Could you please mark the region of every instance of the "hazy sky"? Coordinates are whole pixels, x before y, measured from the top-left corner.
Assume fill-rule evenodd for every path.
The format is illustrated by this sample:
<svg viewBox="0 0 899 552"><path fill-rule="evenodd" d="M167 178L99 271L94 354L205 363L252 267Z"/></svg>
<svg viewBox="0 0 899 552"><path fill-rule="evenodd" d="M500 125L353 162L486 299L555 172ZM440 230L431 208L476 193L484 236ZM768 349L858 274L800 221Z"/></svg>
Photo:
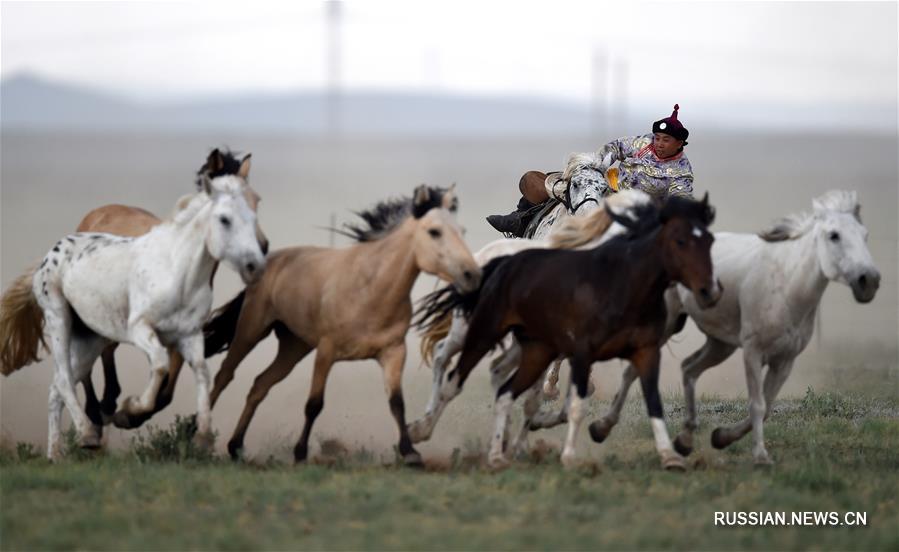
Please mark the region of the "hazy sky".
<svg viewBox="0 0 899 552"><path fill-rule="evenodd" d="M897 79L897 3L710 3L565 2L503 3L453 1L404 3L347 2L342 8L340 81L346 88L439 90L452 93L539 96L586 102L597 89L632 102L697 104L730 102L804 108L835 104L863 107L859 117L879 118L895 110ZM328 37L324 3L317 2L267 3L2 3L2 75L26 70L67 81L101 86L144 99L165 99L209 94L320 88L325 86Z"/></svg>

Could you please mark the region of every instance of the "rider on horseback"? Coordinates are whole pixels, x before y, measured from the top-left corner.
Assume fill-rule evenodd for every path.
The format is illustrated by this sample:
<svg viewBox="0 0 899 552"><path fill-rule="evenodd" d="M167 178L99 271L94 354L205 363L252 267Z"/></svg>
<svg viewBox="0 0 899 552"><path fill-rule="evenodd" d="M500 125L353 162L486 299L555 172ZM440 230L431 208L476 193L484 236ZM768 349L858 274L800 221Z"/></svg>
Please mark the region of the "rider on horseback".
<svg viewBox="0 0 899 552"><path fill-rule="evenodd" d="M652 133L640 136L620 138L609 143L596 152L569 155L565 172L546 175L536 171L530 171L523 176L519 186L523 196L519 202L517 210L508 215L490 215L486 220L499 231L519 237L523 235L531 219L542 210L545 203L553 198L565 202L570 211L574 212L579 205L572 205L569 187L572 179L583 178L597 180L602 195L623 189L635 188L659 199L674 195L692 196L693 173L690 163L683 151L689 132L677 118L679 107L676 103L670 117L656 121L652 127ZM617 161L619 166L611 167Z"/></svg>

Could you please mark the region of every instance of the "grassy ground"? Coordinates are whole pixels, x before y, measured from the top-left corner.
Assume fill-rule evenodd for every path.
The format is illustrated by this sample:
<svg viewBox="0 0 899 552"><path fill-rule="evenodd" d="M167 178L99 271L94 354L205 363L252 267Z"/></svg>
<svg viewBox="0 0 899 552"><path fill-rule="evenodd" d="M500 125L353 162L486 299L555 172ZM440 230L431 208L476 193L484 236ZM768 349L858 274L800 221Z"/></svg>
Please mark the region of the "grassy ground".
<svg viewBox="0 0 899 552"><path fill-rule="evenodd" d="M28 445L6 446L0 460L0 549L42 549L572 549L621 548L898 550L899 542L899 399L808 393L804 399L782 401L766 427L767 446L778 464L765 470L751 467L748 437L725 451L715 451L707 444L710 430L720 423L737 421L746 412L743 401L702 400L700 445L686 474L661 472L641 403L631 401L622 423L607 441L602 459L570 472L560 468L555 451L535 442L533 458L495 474L480 466L478 446L471 444L423 472L407 470L364 451L345 451L333 443L322 448L325 455L312 465L295 467L273 460L255 465L202 457L172 431L147 432L130 450L87 457L78 451L60 465L49 465ZM867 512L867 527L715 527L715 511L816 512ZM676 409L669 426L680 422Z"/></svg>

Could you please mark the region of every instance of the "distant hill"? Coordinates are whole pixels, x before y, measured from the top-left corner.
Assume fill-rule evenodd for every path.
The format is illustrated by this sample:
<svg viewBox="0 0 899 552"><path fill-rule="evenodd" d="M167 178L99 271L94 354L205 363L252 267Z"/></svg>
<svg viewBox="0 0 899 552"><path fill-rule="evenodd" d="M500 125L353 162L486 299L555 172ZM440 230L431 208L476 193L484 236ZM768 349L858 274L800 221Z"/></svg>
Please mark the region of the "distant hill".
<svg viewBox="0 0 899 552"><path fill-rule="evenodd" d="M325 94L313 92L288 93L277 95L251 95L170 103L139 103L97 90L52 82L30 75L19 75L0 82L0 120L4 129L57 129L90 130L161 129L167 130L226 129L281 131L303 133L319 133L327 130L329 106ZM355 92L342 94L337 100L338 124L341 131L350 134L370 134L513 135L523 132L557 134L589 131L589 111L576 105L531 100L408 93L385 93Z"/></svg>

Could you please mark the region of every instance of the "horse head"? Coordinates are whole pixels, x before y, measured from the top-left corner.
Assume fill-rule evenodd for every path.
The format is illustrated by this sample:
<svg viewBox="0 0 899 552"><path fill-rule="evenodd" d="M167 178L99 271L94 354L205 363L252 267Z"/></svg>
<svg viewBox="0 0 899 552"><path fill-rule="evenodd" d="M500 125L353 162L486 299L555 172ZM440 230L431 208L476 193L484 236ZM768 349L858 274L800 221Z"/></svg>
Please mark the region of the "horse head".
<svg viewBox="0 0 899 552"><path fill-rule="evenodd" d="M846 284L850 287L856 300L861 303L871 302L876 294L880 281L880 274L874 263L867 245L868 231L862 223L860 216L860 208L855 191L832 191L813 200L814 229L817 253L821 269L826 278Z"/></svg>
<svg viewBox="0 0 899 552"><path fill-rule="evenodd" d="M714 236L707 230L714 220L714 208L708 204L708 192L701 201L680 197L672 197L667 200L659 212L659 221L663 227L660 234L663 241L663 262L670 277L691 290L699 306L704 309L714 306L720 298L723 290L719 281L715 278L710 254Z"/></svg>
<svg viewBox="0 0 899 552"><path fill-rule="evenodd" d="M241 182L241 187L247 203L255 214L258 209L258 204L261 198L255 190L249 185L248 180L251 163L251 154L247 154L239 160L229 150L221 151L216 147L208 156L204 164L197 173L196 182L198 192L204 191L212 179L227 175L233 175L239 178ZM255 233L263 254L267 254L269 247L269 242L257 221L255 228Z"/></svg>
<svg viewBox="0 0 899 552"><path fill-rule="evenodd" d="M446 190L421 185L415 189L412 200L412 214L417 222L412 243L417 265L421 270L433 274L454 285L459 291L466 292L477 289L480 284L481 269L462 238L463 231L456 221L455 216L458 206L458 200L455 194L455 185Z"/></svg>
<svg viewBox="0 0 899 552"><path fill-rule="evenodd" d="M209 196L211 203L206 233L206 245L210 255L218 261L224 261L240 274L243 281L248 284L258 279L265 268L265 251L267 247L260 243L257 231L258 223L256 214L247 198L244 179L237 175L226 174L212 178L205 178L203 185L203 193Z"/></svg>

